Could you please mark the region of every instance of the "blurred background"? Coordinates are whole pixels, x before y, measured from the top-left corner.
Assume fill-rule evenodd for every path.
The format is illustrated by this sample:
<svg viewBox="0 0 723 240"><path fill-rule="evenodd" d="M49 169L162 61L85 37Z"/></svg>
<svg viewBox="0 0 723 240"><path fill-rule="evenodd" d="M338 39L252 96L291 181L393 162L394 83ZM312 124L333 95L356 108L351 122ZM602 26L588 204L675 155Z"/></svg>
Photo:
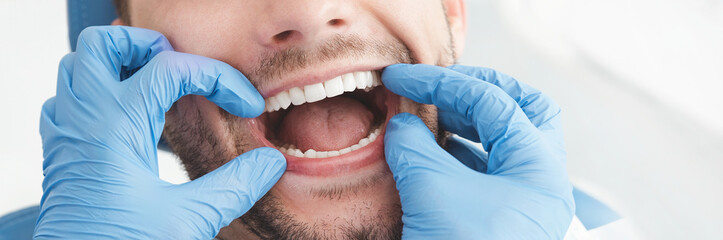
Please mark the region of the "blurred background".
<svg viewBox="0 0 723 240"><path fill-rule="evenodd" d="M626 219L639 239L723 239L723 122L723 0L468 0L468 39L460 64L492 67L542 90L562 106L570 176L576 186L608 204ZM42 153L38 122L42 102L54 95L58 62L69 50L65 1L53 0L1 0L0 8L0 79L2 86L0 103L0 216L21 208L38 204L42 193ZM162 152L159 157L162 178L175 183L189 181L173 154Z"/></svg>

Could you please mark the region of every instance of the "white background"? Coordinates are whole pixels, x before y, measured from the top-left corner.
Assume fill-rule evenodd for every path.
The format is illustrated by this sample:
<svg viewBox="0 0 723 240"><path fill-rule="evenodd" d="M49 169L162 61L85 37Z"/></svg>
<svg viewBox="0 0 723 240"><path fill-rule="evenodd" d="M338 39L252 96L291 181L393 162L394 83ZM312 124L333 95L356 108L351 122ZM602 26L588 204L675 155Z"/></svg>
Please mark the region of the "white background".
<svg viewBox="0 0 723 240"><path fill-rule="evenodd" d="M723 2L715 0L577 0L481 0L468 2L469 34L462 64L492 67L514 76L542 90L562 105L570 175L574 184L605 201L634 224L638 237L648 239L710 239L723 237L723 186L723 43ZM37 127L42 102L54 95L58 60L69 51L64 0L1 0L0 5L0 154L0 215L23 207L37 204L42 193L42 151ZM172 155L161 153L161 177L175 183L188 180Z"/></svg>

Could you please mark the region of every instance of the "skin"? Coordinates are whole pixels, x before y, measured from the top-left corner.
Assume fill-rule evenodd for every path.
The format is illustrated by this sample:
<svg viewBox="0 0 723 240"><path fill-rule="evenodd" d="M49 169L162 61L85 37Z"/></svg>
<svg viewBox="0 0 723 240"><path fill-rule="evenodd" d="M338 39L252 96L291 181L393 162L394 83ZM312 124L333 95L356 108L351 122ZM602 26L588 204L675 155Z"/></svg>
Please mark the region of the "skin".
<svg viewBox="0 0 723 240"><path fill-rule="evenodd" d="M272 96L283 86L300 79L322 76L326 73L339 70L339 66L373 67L378 68L401 62L421 63L445 66L452 64L463 49L466 24L463 0L402 0L392 1L370 0L247 1L229 0L131 0L128 4L128 19L117 19L114 23L157 30L166 36L177 51L209 57L224 61L244 73L264 97ZM377 161L373 165L340 176L326 177L300 176L287 172L269 193L246 214L221 231L217 237L226 239L282 238L289 238L301 233L305 237L338 239L351 238L398 238L401 230L401 212L398 193L385 161ZM167 114L164 135L184 165L192 180L217 168L240 154L263 145L252 137L249 122L253 120L240 118L227 113L203 97L187 96L180 99ZM436 108L419 104L401 98L399 110L419 115L433 132L437 132ZM362 47L355 52L349 42L341 41L341 49L333 49L340 54L325 55L318 52L331 42L339 42L339 36L356 36ZM298 58L298 52L306 53L307 59Z"/></svg>

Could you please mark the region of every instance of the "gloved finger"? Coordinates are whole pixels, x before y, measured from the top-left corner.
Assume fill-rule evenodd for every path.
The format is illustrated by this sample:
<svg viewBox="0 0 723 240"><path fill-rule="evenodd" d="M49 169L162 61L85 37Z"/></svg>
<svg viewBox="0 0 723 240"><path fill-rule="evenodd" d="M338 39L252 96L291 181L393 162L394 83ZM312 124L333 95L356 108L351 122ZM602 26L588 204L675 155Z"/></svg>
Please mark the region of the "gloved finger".
<svg viewBox="0 0 723 240"><path fill-rule="evenodd" d="M164 113L171 107L173 103L181 97L189 94L202 95L230 113L240 117L256 117L263 113L265 104L262 96L241 72L226 63L213 59L195 55L171 51L167 51L159 54L131 77L126 81L131 81L132 89L139 92L150 107L149 112L162 119ZM154 129L162 129L162 126Z"/></svg>
<svg viewBox="0 0 723 240"><path fill-rule="evenodd" d="M439 125L445 130L456 134L468 140L476 142L480 142L479 135L475 129L475 125L465 117L455 112L451 112L439 109L438 114ZM538 130L549 140L548 144L552 147L552 151L558 156L561 161L565 161L566 152L561 128L560 117L553 117L544 124L538 126Z"/></svg>
<svg viewBox="0 0 723 240"><path fill-rule="evenodd" d="M428 174L441 175L458 175L451 173L458 171L463 165L438 145L434 136L421 119L414 115L409 113L401 113L392 117L387 124L384 140L386 160L397 184L397 187L400 193L411 186L423 186L419 182L429 180Z"/></svg>
<svg viewBox="0 0 723 240"><path fill-rule="evenodd" d="M476 142L480 142L479 135L475 129L475 125L465 117L455 112L451 112L440 109L438 112L438 118L440 126L445 130L456 134L468 140ZM557 156L562 156L561 160L565 161L564 157L566 154L561 128L560 117L553 117L544 124L538 126L538 130L549 140L548 143L553 149Z"/></svg>
<svg viewBox="0 0 723 240"><path fill-rule="evenodd" d="M480 151L471 151L470 148L479 148L469 143L463 143L462 140L449 141L448 140L444 150L437 145L433 136L429 144L421 144L411 146L413 147L417 147L418 150L414 152L424 153L419 158L428 155L427 150L436 151L444 151L450 153L452 157L469 168L478 172L486 173L487 167L488 156ZM465 126L471 122L455 113L447 113L443 114L441 109L439 115L440 123L444 117L451 118L448 116L457 116L460 125L460 129L465 129L466 131L457 133L463 137L473 137L479 141L478 135L472 126ZM421 125L417 124L409 129L408 130L414 129L423 132L429 132L428 128L422 123ZM402 144L407 141L401 141L399 142L384 142L390 146L389 150L391 150L399 147L398 144ZM400 125L402 121L395 120L395 126ZM409 139L415 139L413 134L408 134ZM390 152L386 154L389 156L394 153ZM389 130L391 125L388 125L387 129ZM400 141L405 137L399 137ZM457 126L459 125L453 124L451 126ZM392 136L400 135L396 133ZM418 136L422 136L422 134L417 134ZM416 116L409 114L413 117L417 117ZM400 114L399 117L404 116ZM472 131L467 130L472 129Z"/></svg>
<svg viewBox="0 0 723 240"><path fill-rule="evenodd" d="M517 102L517 103L531 122L551 140L561 144L557 147L565 149L562 145L563 139L560 121L559 121L561 109L552 99L538 90L505 74L489 68L458 65L452 65L447 68L495 85L501 89ZM440 118L440 123L443 128L453 128L460 132L470 132L458 128L462 125L451 125L460 123L446 120L454 120L455 116L451 116L450 119Z"/></svg>
<svg viewBox="0 0 723 240"><path fill-rule="evenodd" d="M544 184L541 180L557 186L566 181L563 164L551 153L539 131L531 123L514 100L497 86L445 68L427 65L416 65L398 64L387 67L384 71L382 79L386 87L393 92L420 103L433 104L443 110L460 114L470 121L474 125L483 146L489 153L487 174L513 176L521 180L537 185ZM559 181L549 181L554 179Z"/></svg>
<svg viewBox="0 0 723 240"><path fill-rule="evenodd" d="M90 99L96 99L99 95L103 96L108 93L101 90L118 83L148 62L160 52L173 50L169 42L161 33L146 29L121 26L97 26L84 29L79 36L76 49L78 62L73 77L81 82L73 82L72 87L76 93Z"/></svg>
<svg viewBox="0 0 723 240"><path fill-rule="evenodd" d="M385 87L395 93L420 103L436 105L441 111L455 113L467 120L466 124L473 126L473 130L479 135L488 152L491 143L503 134L498 130L513 127L530 127L529 121L524 115L513 99L499 88L491 84L477 79L445 68L428 65L420 65L397 64L386 67L382 76Z"/></svg>
<svg viewBox="0 0 723 240"><path fill-rule="evenodd" d="M45 148L51 145L45 144L62 136L61 130L57 127L59 121L68 120L67 109L61 109L60 113L57 109L58 106L63 107L64 99L70 98L72 99L76 98L70 88L70 81L72 76L72 72L75 61L75 52L67 54L61 59L58 70L58 79L56 87L56 96L49 99L42 106L39 129L44 148L43 149L44 159L48 159L54 152L62 148L61 146L55 146L52 148ZM56 103L60 101L60 106ZM57 141L60 142L68 142L66 141Z"/></svg>
<svg viewBox="0 0 723 240"><path fill-rule="evenodd" d="M214 237L222 227L226 226L246 212L263 196L264 196L281 177L286 168L286 161L282 154L276 149L264 147L247 152L241 155L215 170L193 181L177 186L176 193L181 199L179 203L186 216L193 216L186 220L187 226L208 239Z"/></svg>
<svg viewBox="0 0 723 240"><path fill-rule="evenodd" d="M533 124L538 128L543 125L548 124L549 120L558 117L561 111L559 106L550 98L538 90L505 74L489 68L479 67L474 67L459 65L451 65L448 69L488 82L500 88L508 95L517 102L520 107Z"/></svg>
<svg viewBox="0 0 723 240"><path fill-rule="evenodd" d="M54 138L58 138L58 133L56 129L55 117L56 115L56 97L52 97L45 102L42 107L41 112L40 124L39 128L43 145L47 142ZM44 149L44 159L47 159L47 155L51 153Z"/></svg>
<svg viewBox="0 0 723 240"><path fill-rule="evenodd" d="M449 219L445 218L449 214L448 209L438 207L449 203L449 195L454 194L460 196L451 185L466 184L459 181L474 181L474 176L479 174L464 166L437 144L434 136L420 118L408 113L400 113L391 118L387 125L384 138L385 152L385 157L394 178L402 206L405 236L410 236L422 232L435 239L448 237L435 234L449 231L429 231L431 226L437 226L437 230L449 230ZM414 219L424 219L424 221L415 221Z"/></svg>
<svg viewBox="0 0 723 240"><path fill-rule="evenodd" d="M66 106L68 102L74 102L77 98L72 88L72 76L76 58L76 53L68 53L61 60L58 69L58 75L56 89L56 101L61 102L60 107L62 108ZM71 121L76 117L75 113L67 109L61 109L61 111L56 111L52 119L55 123L56 119L58 122ZM48 132L41 130L41 134Z"/></svg>

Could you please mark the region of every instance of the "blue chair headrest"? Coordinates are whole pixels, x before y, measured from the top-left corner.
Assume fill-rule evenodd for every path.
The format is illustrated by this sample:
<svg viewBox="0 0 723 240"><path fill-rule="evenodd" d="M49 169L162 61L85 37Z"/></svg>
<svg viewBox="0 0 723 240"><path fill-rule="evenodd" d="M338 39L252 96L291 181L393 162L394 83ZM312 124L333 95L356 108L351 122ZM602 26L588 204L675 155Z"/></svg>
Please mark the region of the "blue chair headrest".
<svg viewBox="0 0 723 240"><path fill-rule="evenodd" d="M82 30L89 26L106 25L110 25L112 21L116 18L116 11L112 0L67 0L68 24L69 38L72 51L75 51L78 36Z"/></svg>

